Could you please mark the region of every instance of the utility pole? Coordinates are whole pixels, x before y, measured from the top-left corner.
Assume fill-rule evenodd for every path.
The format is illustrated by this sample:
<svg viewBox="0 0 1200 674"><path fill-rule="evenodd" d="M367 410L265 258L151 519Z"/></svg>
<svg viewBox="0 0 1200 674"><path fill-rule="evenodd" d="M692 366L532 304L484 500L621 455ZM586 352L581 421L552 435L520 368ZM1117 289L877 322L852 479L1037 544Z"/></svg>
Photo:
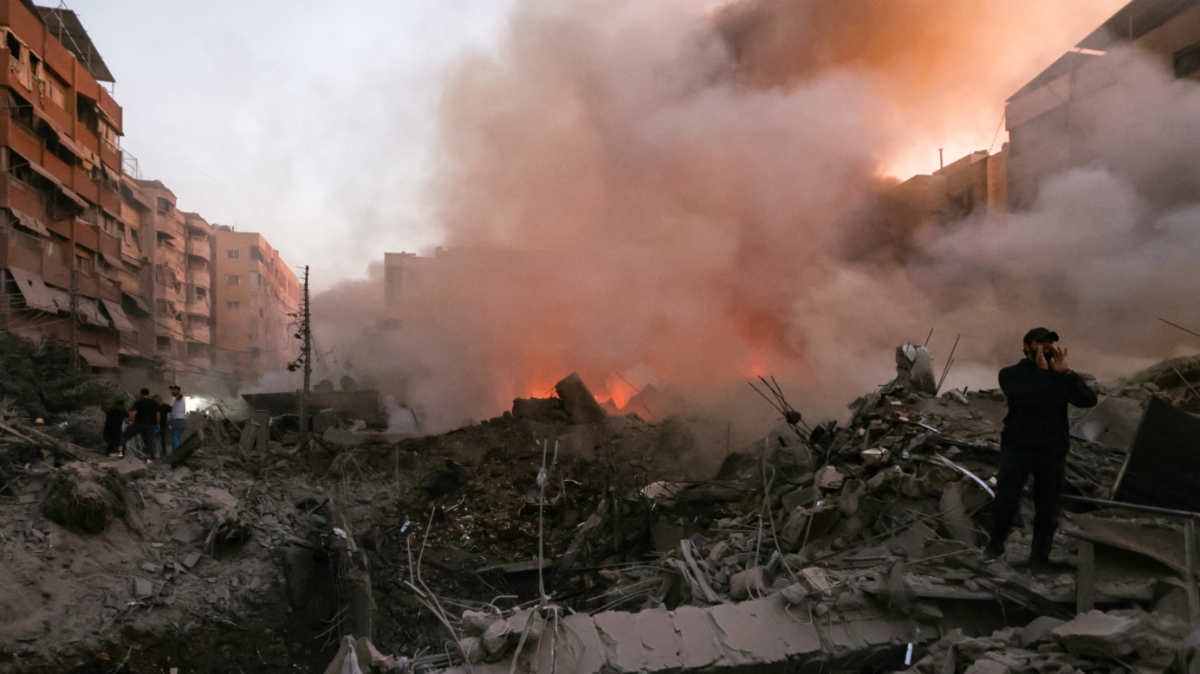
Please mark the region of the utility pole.
<svg viewBox="0 0 1200 674"><path fill-rule="evenodd" d="M304 271L304 280L301 313L300 337L302 342L301 358L303 370L303 386L299 403L300 436L306 439L308 435L308 402L312 368L311 364L312 342L309 282L309 268L306 264Z"/></svg>

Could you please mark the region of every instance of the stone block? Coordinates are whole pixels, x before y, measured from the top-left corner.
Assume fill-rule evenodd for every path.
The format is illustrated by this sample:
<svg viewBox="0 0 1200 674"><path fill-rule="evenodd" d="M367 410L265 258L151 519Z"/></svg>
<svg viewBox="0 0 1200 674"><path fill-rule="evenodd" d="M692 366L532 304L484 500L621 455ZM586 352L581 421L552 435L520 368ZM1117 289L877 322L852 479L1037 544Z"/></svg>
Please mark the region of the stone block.
<svg viewBox="0 0 1200 674"><path fill-rule="evenodd" d="M665 610L649 610L634 614L619 612L603 612L593 616L600 639L605 645L606 659L611 670L621 672L659 671L678 667L680 662L679 645L671 615Z"/></svg>
<svg viewBox="0 0 1200 674"><path fill-rule="evenodd" d="M1090 611L1052 630L1052 634L1059 639L1065 648L1073 654L1097 655L1113 658L1124 656L1133 653L1132 634L1139 622L1132 618L1095 611Z"/></svg>
<svg viewBox="0 0 1200 674"><path fill-rule="evenodd" d="M826 465L819 469L814 476L814 482L816 486L823 490L828 490L833 491L841 488L844 480L842 473L835 467L831 465Z"/></svg>
<svg viewBox="0 0 1200 674"><path fill-rule="evenodd" d="M985 657L980 659L975 662L966 670L965 674L1010 674L1010 668L1006 665L997 661Z"/></svg>
<svg viewBox="0 0 1200 674"><path fill-rule="evenodd" d="M679 635L682 665L685 670L696 670L712 667L721 661L724 651L721 644L721 635L707 610L697 606L681 606L673 612L673 619L676 631Z"/></svg>
<svg viewBox="0 0 1200 674"><path fill-rule="evenodd" d="M782 599L778 595L738 604L726 604L715 606L709 609L712 618L722 635L722 643L728 661L734 665L757 665L768 666L820 652L822 647L820 636L812 625L800 622L787 613Z"/></svg>
<svg viewBox="0 0 1200 674"><path fill-rule="evenodd" d="M562 617L559 622L559 637L551 638L553 626L547 624L543 637L536 644L536 650L532 653L530 663L530 672L569 672L573 674L598 674L608 666L606 658L607 650L592 616L581 614L574 614Z"/></svg>
<svg viewBox="0 0 1200 674"><path fill-rule="evenodd" d="M1033 620L1020 632L1020 644L1026 648L1047 638L1053 630L1064 624L1063 620L1047 616L1043 616Z"/></svg>

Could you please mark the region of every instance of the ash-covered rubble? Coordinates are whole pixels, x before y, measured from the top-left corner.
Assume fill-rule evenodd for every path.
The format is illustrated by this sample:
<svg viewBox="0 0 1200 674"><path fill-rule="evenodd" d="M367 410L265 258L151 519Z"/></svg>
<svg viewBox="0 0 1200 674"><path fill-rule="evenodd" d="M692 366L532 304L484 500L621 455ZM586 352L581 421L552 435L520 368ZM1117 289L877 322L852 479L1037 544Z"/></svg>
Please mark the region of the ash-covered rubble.
<svg viewBox="0 0 1200 674"><path fill-rule="evenodd" d="M443 616L463 672L870 671L959 672L1196 671L1200 603L1196 598L1194 522L1200 499L1186 494L1172 509L1110 500L1129 483L1156 479L1129 471L1156 437L1182 432L1200 450L1200 434L1187 435L1189 419L1179 408L1197 405L1186 372L1195 373L1199 358L1169 363L1122 381L1099 386L1103 403L1075 417L1066 481L1067 503L1049 570L1027 567L1029 531L1023 526L1010 539L1008 560L988 561L979 552L995 482L1004 399L998 391L929 392L929 378L912 373L916 349L898 350L898 379L852 403L849 423L808 426L794 415L759 442L727 457L714 479L694 482L655 481L624 493L607 493L561 553L543 552L533 566L544 570L542 597L505 611L497 606ZM649 531L650 550L632 551L630 529ZM1143 414L1156 405L1168 407L1187 419ZM1032 504L1025 502L1022 519L1032 522Z"/></svg>
<svg viewBox="0 0 1200 674"><path fill-rule="evenodd" d="M438 436L397 438L362 429L362 421L334 414L337 434L314 434L305 442L272 437L267 413L235 425L217 413L199 414L182 451L156 464L101 456L88 409L64 409L39 423L31 410L0 409L0 672L279 671L328 666L327 672L523 671L528 672L797 671L1187 671L1195 665L1200 599L1196 598L1193 518L1197 453L1200 358L1169 361L1123 381L1100 385L1102 403L1074 420L1067 507L1051 570L1022 567L1029 536L1015 532L1007 561L986 563L976 551L991 499L1004 401L996 391L937 391L930 360L913 347L897 350L898 379L853 402L846 423L809 423L773 390L782 421L757 441L725 457L726 427L702 429L703 420L606 414L579 378L565 378L553 398L515 401L512 412Z"/></svg>

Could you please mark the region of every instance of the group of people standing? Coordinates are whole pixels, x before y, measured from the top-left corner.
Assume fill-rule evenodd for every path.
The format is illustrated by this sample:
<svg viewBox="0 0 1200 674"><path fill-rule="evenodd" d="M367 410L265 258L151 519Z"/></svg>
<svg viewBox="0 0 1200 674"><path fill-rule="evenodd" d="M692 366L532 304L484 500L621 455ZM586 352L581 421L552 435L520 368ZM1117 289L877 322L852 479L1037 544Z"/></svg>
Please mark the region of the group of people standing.
<svg viewBox="0 0 1200 674"><path fill-rule="evenodd" d="M123 400L117 399L111 408L106 411L104 437L109 457L125 457L126 442L135 437L141 437L147 461L165 458L170 450L178 448L181 443L187 415L186 402L179 385L173 385L169 387L172 400L168 405L159 394L151 395L148 388L142 388L139 397L127 411Z"/></svg>

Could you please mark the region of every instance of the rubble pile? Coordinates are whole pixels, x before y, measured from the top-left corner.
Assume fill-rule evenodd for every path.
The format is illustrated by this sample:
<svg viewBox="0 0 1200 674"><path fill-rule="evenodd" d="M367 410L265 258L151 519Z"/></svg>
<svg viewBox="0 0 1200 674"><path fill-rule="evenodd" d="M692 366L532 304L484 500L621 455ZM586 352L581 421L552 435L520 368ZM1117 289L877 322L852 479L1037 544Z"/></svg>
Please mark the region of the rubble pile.
<svg viewBox="0 0 1200 674"><path fill-rule="evenodd" d="M1102 403L1074 417L1064 517L1049 568L1028 567L1028 526L1017 527L1003 561L979 554L994 488L1004 399L997 391L938 390L926 351L900 348L897 379L853 402L844 422L811 423L777 394L781 422L739 452L711 446L692 420L653 421L604 412L578 377L563 379L554 398L516 400L510 413L439 436L396 438L339 415L322 434L271 437L268 414L237 422L210 414L193 415L184 447L163 464L103 457L81 440L82 414L66 411L40 425L27 417L7 417L0 429L0 578L13 590L0 594L0 672L213 670L364 672L480 672L877 671L956 672L1192 671L1200 642L1193 495L1172 493L1168 502L1146 506L1146 485L1170 483L1155 470L1160 452L1194 448L1192 379L1200 378L1200 359L1175 361L1100 387ZM1114 502L1122 493L1135 494L1134 504Z"/></svg>
<svg viewBox="0 0 1200 674"><path fill-rule="evenodd" d="M1138 511L1108 502L1128 466L1128 444L1149 401L1188 401L1187 380L1159 386L1147 373L1102 388L1109 394L1099 409L1077 413L1066 480L1075 507L1065 517L1050 568L1028 568L1029 532L1014 533L1006 560L987 561L979 554L994 488L1004 401L998 391L929 393L926 376L914 387L913 363L898 350L899 377L890 384L854 402L848 424L783 424L753 446L728 457L712 481L655 481L623 493L607 493L553 565L553 593L534 603L539 625L520 650L509 640L483 637L512 634L507 621L529 624L528 606L494 614L486 627L472 611L456 617L463 629L457 653L477 671L511 671L553 671L554 666L570 671L749 671L767 665L814 671L1104 671L1124 665L1159 671L1187 656L1178 646L1199 623L1193 562L1182 559L1192 540L1187 517ZM621 545L633 519L651 532L639 560ZM748 649L738 636L742 630L767 634ZM697 643L705 643L708 657L692 661ZM1035 639L1029 632L1053 625Z"/></svg>

